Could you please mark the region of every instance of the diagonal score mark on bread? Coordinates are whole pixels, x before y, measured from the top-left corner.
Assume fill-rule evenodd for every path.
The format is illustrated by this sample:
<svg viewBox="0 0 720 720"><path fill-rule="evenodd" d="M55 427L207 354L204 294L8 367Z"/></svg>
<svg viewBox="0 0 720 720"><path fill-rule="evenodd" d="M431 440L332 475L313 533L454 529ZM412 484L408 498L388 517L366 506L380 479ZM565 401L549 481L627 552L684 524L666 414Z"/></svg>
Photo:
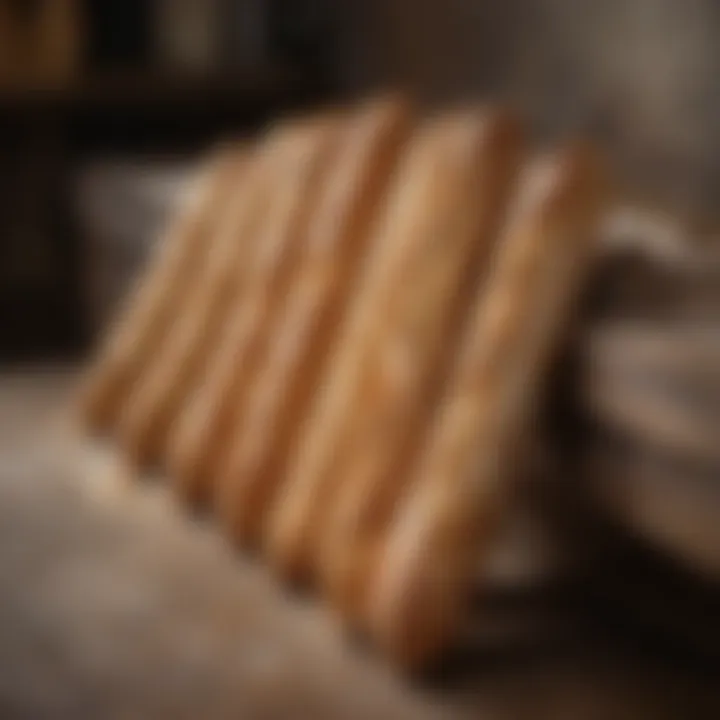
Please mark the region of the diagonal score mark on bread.
<svg viewBox="0 0 720 720"><path fill-rule="evenodd" d="M339 116L327 116L310 123L303 133L296 158L284 166L276 199L261 228L257 254L247 262L248 283L242 298L235 306L224 337L210 366L206 379L181 413L168 443L169 464L180 492L189 500L205 500L217 488L225 457L242 431L241 426L248 391L264 358L267 343L275 332L279 304L294 273L305 239L305 225L314 205L315 187L337 149L344 123Z"/></svg>
<svg viewBox="0 0 720 720"><path fill-rule="evenodd" d="M302 425L307 406L322 376L329 349L336 335L364 255L372 221L410 127L410 117L405 103L390 99L372 102L353 115L342 138L342 145L321 184L316 211L310 221L298 268L282 300L280 322L274 329L263 366L259 370L244 409L242 431L233 435L231 449L221 482L227 483L239 534L253 544L261 540L266 518L284 478L284 462L298 428Z"/></svg>
<svg viewBox="0 0 720 720"><path fill-rule="evenodd" d="M422 307L423 297L433 304L447 303L448 297L438 298L431 288L417 285L434 281L441 293L449 293L443 282L453 286L473 255L471 219L476 198L462 195L473 175L474 143L479 142L476 113L467 112L436 119L419 128L395 177L360 286L354 297L342 335L332 359L327 378L287 467L287 486L271 518L267 547L273 564L286 578L307 579L316 571L321 531L344 479L345 463L355 432L363 432L358 422L366 420L365 403L373 401L362 394L368 389L362 385L365 359L377 343L386 340L380 336L389 312L409 312L410 323L422 317L421 311L413 316L413 300ZM397 285L409 287L408 297L397 296L396 303L411 303L404 308L392 308Z"/></svg>
<svg viewBox="0 0 720 720"><path fill-rule="evenodd" d="M442 388L447 366L454 355L457 335L476 286L483 281L487 263L515 181L521 158L520 132L516 120L504 113L490 109L464 112L447 123L441 153L458 171L444 223L424 228L427 233L397 279L366 352L357 393L361 401L353 418L352 436L342 465L337 466L339 489L317 546L322 584L333 606L348 620L359 620L370 572L408 478L408 468Z"/></svg>
<svg viewBox="0 0 720 720"><path fill-rule="evenodd" d="M591 256L591 246L602 203L602 191L596 159L586 146L574 146L561 153L541 188L521 206L498 247L487 286L479 292L453 376L426 445L417 462L412 491L400 508L372 583L366 614L374 637L396 661L411 667L430 661L451 642L462 623L472 585L477 555L491 536L506 491L507 470L511 467L516 445L538 393L540 385Z"/></svg>
<svg viewBox="0 0 720 720"><path fill-rule="evenodd" d="M181 211L171 222L155 253L148 271L141 276L137 289L130 293L128 301L86 377L80 400L80 417L87 429L93 432L112 431L125 396L145 370L153 355L161 345L169 327L177 314L181 314L185 298L192 293L200 274L198 270L207 260L210 242L222 213L234 189L247 169L251 150L223 147L214 152L201 170Z"/></svg>
<svg viewBox="0 0 720 720"><path fill-rule="evenodd" d="M120 443L132 462L143 465L160 461L167 433L178 409L203 370L203 364L214 349L226 319L237 299L241 299L246 279L247 260L254 253L258 240L258 228L271 212L288 160L298 153L301 129L280 127L258 148L258 156L230 201L216 238L212 241L210 261L186 306L188 311L178 316L168 341L155 358L123 409L120 427Z"/></svg>

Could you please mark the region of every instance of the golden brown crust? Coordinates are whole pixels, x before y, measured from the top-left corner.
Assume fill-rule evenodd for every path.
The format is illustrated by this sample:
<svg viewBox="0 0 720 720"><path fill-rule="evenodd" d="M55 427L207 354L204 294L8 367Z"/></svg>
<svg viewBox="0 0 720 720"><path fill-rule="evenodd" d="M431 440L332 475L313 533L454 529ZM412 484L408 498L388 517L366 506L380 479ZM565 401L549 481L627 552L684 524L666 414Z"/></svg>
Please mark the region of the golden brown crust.
<svg viewBox="0 0 720 720"><path fill-rule="evenodd" d="M237 189L225 211L207 266L191 297L187 298L184 313L179 313L171 335L126 403L120 419L120 443L132 462L141 465L161 461L170 428L188 394L197 383L202 381L205 364L214 351L227 318L244 288L244 270L259 241L259 229L267 217L276 193L277 178L282 177L289 158L298 153L298 129L282 127L276 130L257 151L258 157Z"/></svg>
<svg viewBox="0 0 720 720"><path fill-rule="evenodd" d="M221 209L247 169L249 151L239 147L218 149L210 158L191 189L190 196L180 212L171 222L148 268L140 277L137 289L130 294L127 305L119 319L111 329L98 357L89 370L80 399L80 417L87 429L98 433L112 429L124 397L137 380L152 356L161 345L174 315L199 278L198 268L205 262Z"/></svg>
<svg viewBox="0 0 720 720"><path fill-rule="evenodd" d="M454 149L448 139L458 134L465 119L429 122L416 133L395 179L379 231L373 240L372 251L332 360L330 377L315 403L305 433L292 454L288 469L289 482L272 520L268 548L276 568L284 575L298 579L312 574L316 569L318 530L326 519L341 477L339 472L360 418L365 421L361 387L363 360L382 324L396 282L416 273L418 260L433 255L438 263L448 262L445 247L447 233L468 220L466 215L453 216L451 211L457 204L459 181L457 153L468 150L459 142Z"/></svg>
<svg viewBox="0 0 720 720"><path fill-rule="evenodd" d="M278 179L275 201L269 211L258 242L258 252L245 263L245 286L230 316L225 334L207 374L207 382L186 407L170 447L179 488L188 498L222 481L222 461L242 433L247 394L264 359L268 341L274 335L282 300L295 273L303 248L308 218L314 206L315 189L335 151L343 124L337 116L323 116L303 127L296 154L284 164L282 177ZM197 468L203 460L207 461L203 467L205 484L193 483L197 476ZM231 508L221 507L223 518L228 516Z"/></svg>
<svg viewBox="0 0 720 720"><path fill-rule="evenodd" d="M171 462L180 492L190 501L204 500L210 488L210 482L223 468L219 467L220 461L229 462L225 455L227 440L233 424L232 407L222 408L219 398L226 394L227 381L221 379L225 371L216 367L213 391L206 391L202 400L198 399L197 407L187 413L176 434ZM314 227L322 221L323 208L321 205L309 231L307 248L302 248L295 279L289 284L286 298L277 298L285 304L278 319L279 326L272 333L279 338L289 338L288 332L295 333L297 347L302 347L299 311L304 306L294 286L307 281L310 270L305 267L316 256L322 260L322 247L313 250L314 237L321 232L320 239L329 243L328 253L333 251L332 242L340 242L341 232L335 228L341 211L336 207L327 208L336 214L325 219L325 224L331 223L332 228ZM350 123L340 138L341 145L335 164L346 165L350 148L342 149L355 141L355 136L359 134L362 118L350 122L359 125L354 131ZM333 177L335 192L334 203L346 198L347 182L340 184L341 177ZM257 383L261 388L264 384L262 379L272 372L272 354L263 363ZM290 391L285 389L279 399L283 411L289 401ZM262 417L246 424L246 432L254 432L256 423L262 423ZM291 382L292 369L289 365L283 372L287 377L273 379ZM268 434L267 439L277 438L281 434L276 426ZM274 440L273 452L276 458L282 451ZM283 423L294 412L290 410L282 414ZM268 350L282 342L274 339ZM248 413L253 405L248 401ZM326 206L331 198L322 201ZM245 432L236 440L241 441Z"/></svg>
<svg viewBox="0 0 720 720"><path fill-rule="evenodd" d="M243 416L243 431L234 435L235 442L225 470L226 490L233 504L237 534L253 544L260 540L271 504L283 476L287 453L319 381L331 343L336 336L366 245L375 212L409 128L409 111L403 102L391 99L376 101L358 111L349 123L331 169L322 180L317 209L311 221L297 272L282 299L281 317L262 367L255 378Z"/></svg>
<svg viewBox="0 0 720 720"><path fill-rule="evenodd" d="M360 621L369 578L396 506L405 491L409 466L441 392L469 303L483 275L514 185L521 158L520 130L515 120L502 112L477 110L452 119L440 151L454 163L446 182L455 187L453 200L443 210L447 214L418 241L412 257L396 281L363 362L359 393L362 400L354 417L352 441L337 473L343 479L319 544L321 577L333 605L347 620ZM433 250L435 233L444 239L440 258Z"/></svg>
<svg viewBox="0 0 720 720"><path fill-rule="evenodd" d="M267 310L256 317L250 343L241 355L240 369L244 376L238 389L240 397L233 399L236 409L230 428L229 443L221 460L214 492L215 508L230 536L237 542L250 543L258 539L258 533L252 531L259 526L253 512L263 510L243 494L242 480L236 473L234 450L250 430L249 423L255 420L248 412L249 394L255 383L260 370L265 364L269 345L284 314L284 302L291 284L298 274L298 262L307 246L311 221L316 211L328 170L337 156L341 139L347 130L347 122L335 123L322 128L318 137L319 145L311 173L305 173L296 179L292 205L281 231L295 250L289 263L285 263L288 272L281 273L266 293Z"/></svg>
<svg viewBox="0 0 720 720"><path fill-rule="evenodd" d="M478 554L492 531L505 492L515 444L521 434L587 265L603 196L596 158L588 148L577 146L563 151L544 187L522 206L516 221L511 223L493 260L487 288L479 293L455 372L425 449L417 463L412 491L398 514L373 584L367 610L368 623L380 644L402 665L415 666L430 661L450 642L463 620Z"/></svg>

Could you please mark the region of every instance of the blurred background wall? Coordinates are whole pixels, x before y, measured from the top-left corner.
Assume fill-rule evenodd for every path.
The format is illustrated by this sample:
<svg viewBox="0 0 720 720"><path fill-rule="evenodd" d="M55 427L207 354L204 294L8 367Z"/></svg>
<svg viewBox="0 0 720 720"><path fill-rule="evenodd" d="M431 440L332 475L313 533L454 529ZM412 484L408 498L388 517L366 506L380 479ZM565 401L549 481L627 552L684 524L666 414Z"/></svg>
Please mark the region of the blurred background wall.
<svg viewBox="0 0 720 720"><path fill-rule="evenodd" d="M525 112L538 139L578 130L592 133L606 147L627 195L662 206L704 229L714 229L718 214L715 199L720 187L720 91L720 4L712 0L181 0L0 0L0 323L5 330L2 357L82 349L111 312L172 202L171 194L152 190L155 175L164 189L171 174L181 178L194 157L218 137L251 131L284 111L395 85L408 88L429 105L491 96L506 99Z"/></svg>
<svg viewBox="0 0 720 720"><path fill-rule="evenodd" d="M342 78L352 89L389 81L410 86L431 103L494 95L507 98L528 113L539 136L548 136L581 128L592 130L609 148L625 182L638 193L699 220L717 219L716 199L720 182L720 3L710 0L398 0L340 0L355 17L348 25Z"/></svg>

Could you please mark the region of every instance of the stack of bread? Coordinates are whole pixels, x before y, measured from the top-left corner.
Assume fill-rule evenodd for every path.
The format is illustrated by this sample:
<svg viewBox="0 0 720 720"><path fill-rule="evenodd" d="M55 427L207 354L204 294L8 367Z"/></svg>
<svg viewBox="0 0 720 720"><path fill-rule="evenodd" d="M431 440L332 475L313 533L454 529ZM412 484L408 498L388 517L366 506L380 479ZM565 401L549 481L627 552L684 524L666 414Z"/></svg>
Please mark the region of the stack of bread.
<svg viewBox="0 0 720 720"><path fill-rule="evenodd" d="M311 585L349 627L362 630L397 663L414 668L437 658L465 632L477 592L478 566L487 567L507 517L535 435L535 422L548 375L590 270L605 194L599 159L587 143L573 142L531 159L513 114L495 107L469 107L419 118L403 99L393 97L277 123L259 139L216 151L88 373L81 403L83 421L91 433L105 434L139 470L159 465L183 501L209 504L228 538L257 552L280 578Z"/></svg>

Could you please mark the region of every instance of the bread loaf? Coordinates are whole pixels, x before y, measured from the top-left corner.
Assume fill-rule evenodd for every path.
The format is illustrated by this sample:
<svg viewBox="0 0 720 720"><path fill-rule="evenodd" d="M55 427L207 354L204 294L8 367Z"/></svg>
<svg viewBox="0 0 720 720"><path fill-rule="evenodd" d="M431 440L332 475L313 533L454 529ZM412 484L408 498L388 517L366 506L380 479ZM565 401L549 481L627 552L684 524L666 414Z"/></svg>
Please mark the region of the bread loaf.
<svg viewBox="0 0 720 720"><path fill-rule="evenodd" d="M450 121L442 152L449 168L454 195L445 210L444 224L421 229L416 252L397 277L384 308L383 317L363 359L358 395L360 400L352 420L353 430L342 465L338 465L339 489L318 544L323 585L335 609L348 620L360 620L368 582L396 506L405 492L410 464L438 401L470 301L484 279L486 266L516 180L521 157L519 130L514 120L503 113L487 111L459 116Z"/></svg>
<svg viewBox="0 0 720 720"><path fill-rule="evenodd" d="M253 542L260 540L268 513L284 478L288 452L304 420L309 403L322 381L329 350L336 336L364 256L373 221L409 130L410 122L408 109L402 101L392 99L373 102L352 117L333 165L323 180L317 211L311 220L297 273L283 298L282 315L249 396L241 433L236 434L226 470L227 493L233 504L238 532Z"/></svg>
<svg viewBox="0 0 720 720"><path fill-rule="evenodd" d="M170 427L189 392L203 379L204 364L215 349L227 318L244 288L248 258L252 256L259 241L259 228L268 216L277 193L277 183L284 174L289 157L297 153L302 141L297 129L282 128L275 131L256 151L257 156L243 182L235 191L227 206L207 265L185 304L186 311L177 315L177 320L167 341L154 358L142 382L138 384L123 409L120 428L121 444L131 461L140 465L146 465L161 460Z"/></svg>
<svg viewBox="0 0 720 720"><path fill-rule="evenodd" d="M316 188L335 152L341 125L339 116L325 116L307 122L293 131L297 136L291 155L286 157L275 182L274 197L263 220L254 255L245 259L243 289L230 314L225 332L204 382L187 404L171 436L168 448L172 470L181 492L190 499L203 500L215 484L221 480L222 461L240 434L247 394L264 356L268 340L274 334L280 306L295 273L305 239L305 227L314 207Z"/></svg>
<svg viewBox="0 0 720 720"><path fill-rule="evenodd" d="M114 427L122 402L163 342L174 319L200 279L223 208L241 180L241 176L246 170L249 152L239 148L224 148L214 153L200 172L183 209L171 223L165 235L160 241L149 268L140 278L136 291L132 292L120 318L108 335L108 339L88 372L80 399L80 418L88 430L95 432L109 431Z"/></svg>
<svg viewBox="0 0 720 720"><path fill-rule="evenodd" d="M317 568L319 531L326 521L344 477L343 472L354 434L364 432L364 425L373 414L365 409L375 401L369 396L380 390L372 378L363 377L366 361L393 313L409 313L408 325L421 318L427 302L443 302L427 283L444 283L447 275L458 277L463 266L470 261L478 247L469 231L468 196L462 192L473 176L474 162L463 162L459 154L471 151L478 138L476 113L467 112L429 122L417 131L398 171L360 283L331 361L329 376L314 405L306 428L291 456L287 471L288 482L281 501L277 503L269 529L268 550L276 568L285 576L297 579L309 577ZM394 381L406 382L416 367L413 357L396 357ZM392 300L397 284L415 290L400 298L393 309ZM413 304L420 306L413 315ZM428 270L437 263L436 271Z"/></svg>
<svg viewBox="0 0 720 720"><path fill-rule="evenodd" d="M376 640L402 665L414 667L430 661L451 642L464 619L478 555L490 538L507 489L507 481L517 444L590 260L592 242L602 203L602 185L597 161L591 149L580 145L562 151L537 191L534 186L502 239L492 263L488 285L479 291L456 368L425 448L417 462L412 490L398 513L373 582L367 609L368 623Z"/></svg>

